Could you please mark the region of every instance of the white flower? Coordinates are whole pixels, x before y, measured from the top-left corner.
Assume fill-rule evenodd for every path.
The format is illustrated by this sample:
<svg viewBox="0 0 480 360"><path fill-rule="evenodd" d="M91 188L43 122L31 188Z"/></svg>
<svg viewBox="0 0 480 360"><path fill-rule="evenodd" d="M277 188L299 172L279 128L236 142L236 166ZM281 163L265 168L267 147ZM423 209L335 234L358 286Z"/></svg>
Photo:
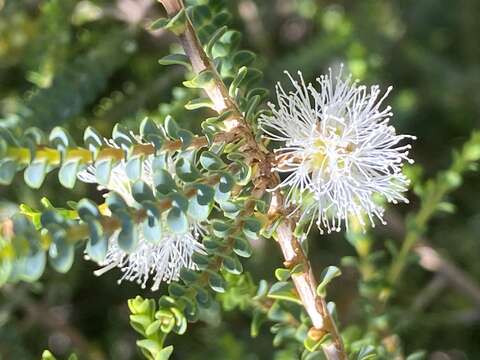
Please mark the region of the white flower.
<svg viewBox="0 0 480 360"><path fill-rule="evenodd" d="M383 209L374 198L379 195L389 202L408 201L403 194L408 188L409 180L401 173L404 161L413 162L408 156L410 145L401 144L404 139L416 139L412 136L396 134L394 127L388 124L392 114L390 106L382 108L382 103L391 91L391 87L382 95L378 86L360 86L349 77L342 79L342 70L333 80L331 69L329 74L316 79L319 85L318 90L311 84L306 85L299 71L300 81L296 81L287 73L295 89L287 93L279 83L277 87L278 108L271 104L272 116L262 116L259 123L267 138L284 143L282 147L276 150L277 165L275 170L288 174L278 187L288 189L286 195L286 205L304 209L300 220L316 218L320 231L339 231L344 223L348 231L349 218L355 219L364 227L364 215L368 217L373 227L375 217L383 223Z"/></svg>
<svg viewBox="0 0 480 360"><path fill-rule="evenodd" d="M138 245L132 253L127 253L119 247L117 241L118 231L113 234L109 240L109 245L106 257L102 264L99 264L103 267L94 273L99 276L115 267L120 268L123 273L122 277L117 281L120 283L124 280L135 281L143 287L144 289L149 278L153 280L152 290L157 290L162 281L169 282L178 280L180 271L184 267L191 269L197 268L192 260L192 256L194 252L203 252L203 248L196 238L196 234L188 233L182 235L170 233L162 234L162 238L159 244L153 244L145 239L141 233Z"/></svg>
<svg viewBox="0 0 480 360"><path fill-rule="evenodd" d="M179 278L180 270L184 267L191 269L197 269L192 259L193 252L203 252L203 246L198 240L201 234L201 225L193 221L190 226L190 232L183 234L176 234L169 231L166 226L162 226L162 233L161 238L156 244L145 239L141 227L137 227L139 240L137 246L133 251L128 253L119 247L118 240L119 229L111 235L108 241L108 248L106 256L103 262L99 264L102 268L96 271L95 275L100 275L116 267L120 268L123 274L119 281L127 280L138 282L144 289L149 278L153 280L152 290L157 290L162 280L168 283ZM113 191L119 194L130 207L138 206L133 197L128 177L126 173L126 163L122 160L116 164L112 170L108 185L104 186L99 185L97 189ZM153 178L152 161L151 157L144 159L141 179L153 189ZM78 173L79 180L90 183L97 183L94 164ZM109 141L110 145L114 146L113 142Z"/></svg>

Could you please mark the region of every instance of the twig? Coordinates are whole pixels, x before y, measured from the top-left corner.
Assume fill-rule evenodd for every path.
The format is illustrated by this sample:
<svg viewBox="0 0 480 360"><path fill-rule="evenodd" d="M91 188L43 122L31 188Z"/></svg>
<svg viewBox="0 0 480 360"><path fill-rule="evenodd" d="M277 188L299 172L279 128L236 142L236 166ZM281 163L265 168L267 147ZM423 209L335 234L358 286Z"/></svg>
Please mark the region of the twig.
<svg viewBox="0 0 480 360"><path fill-rule="evenodd" d="M178 36L186 54L189 58L194 72L199 73L208 69L213 75L215 80L214 85L207 87L205 91L213 103L216 111L220 113L228 110L233 113L227 121L226 125L230 131L237 133L239 139L243 139L244 143L242 150L247 154L250 165L258 165L258 171L252 179L255 186L255 195L262 194L266 188L274 188L279 182L278 174L272 171L271 166L272 155L262 145L257 143L253 132L248 125L233 99L229 96L228 91L212 63L204 51L199 41L191 21L187 18L185 31ZM304 272L291 276L304 307L308 314L315 329L329 333L333 340L332 344L324 347L324 352L329 360L348 360L341 337L330 313L328 312L325 299L316 294L317 283L308 260L299 243L293 234L294 224L288 220L284 220L277 229L278 241L286 262L291 265L304 264ZM273 194L272 204L269 213L285 215L289 214L283 205L283 198L280 192L276 190ZM185 7L181 0L159 0L165 8L169 17L173 17Z"/></svg>
<svg viewBox="0 0 480 360"><path fill-rule="evenodd" d="M416 313L420 312L428 306L434 299L438 297L439 293L444 290L448 283L446 279L440 274L436 274L434 277L427 285L415 298L413 302L412 308L412 312Z"/></svg>
<svg viewBox="0 0 480 360"><path fill-rule="evenodd" d="M433 248L425 242L420 243L414 250L420 257L420 265L425 269L436 272L442 275L451 285L474 301L476 306L480 309L480 289L473 279L466 273L444 258Z"/></svg>
<svg viewBox="0 0 480 360"><path fill-rule="evenodd" d="M439 273L455 288L473 300L476 306L480 307L480 285L467 273L461 269L454 263L446 259L440 254L434 248L425 237L419 236L416 240L416 244L413 245L413 251L419 255L420 257L419 265L427 270ZM406 231L405 226L400 217L397 213L392 211L388 215L388 221L391 229L400 236L404 236Z"/></svg>

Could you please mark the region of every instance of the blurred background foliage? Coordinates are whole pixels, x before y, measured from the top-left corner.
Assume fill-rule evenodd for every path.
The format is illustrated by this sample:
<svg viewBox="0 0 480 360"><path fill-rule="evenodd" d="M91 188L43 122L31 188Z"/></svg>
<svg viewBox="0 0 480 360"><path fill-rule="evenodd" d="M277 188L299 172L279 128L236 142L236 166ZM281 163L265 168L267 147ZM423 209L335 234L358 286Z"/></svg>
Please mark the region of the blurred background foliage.
<svg viewBox="0 0 480 360"><path fill-rule="evenodd" d="M480 47L478 43L480 2L476 0L335 1L331 0L226 0L234 27L243 32L243 46L259 54L258 67L264 70L264 85L272 90L276 81L284 79L283 70L300 71L310 80L342 62L358 78L367 83L395 87L390 101L394 109L394 124L399 132L418 136L412 156L418 164L411 173L428 177L449 166L452 148L462 144L480 121ZM0 122L7 127L34 125L46 130L61 124L80 137L86 125L92 125L108 137L114 124L120 122L135 129L145 114L157 120L172 112L186 128L199 129L194 112L186 112L183 107L194 95L181 86L183 70L176 67L160 67L157 60L177 46L172 35L162 31L150 32L147 25L164 13L162 7L152 0L0 0ZM135 344L136 335L128 324L127 299L139 294L149 297L159 296L132 284L117 285L118 271L114 270L101 277L93 276L94 263L77 260L68 275L56 274L50 267L39 283L10 285L0 289L0 359L38 359L46 346L61 359L74 351L83 359L141 359ZM480 288L479 235L480 231L480 175L474 172L467 175L461 188L451 195L443 213L434 218L427 232L428 243L464 276L471 278L467 291L461 278L444 276L442 270L430 271L412 257L390 303L387 314L407 353L424 348L432 359L480 359ZM192 326L187 339L172 338L176 349L173 359L294 359L288 348L273 352L270 333L266 327L252 340L249 333L250 315L212 309L206 321ZM360 330L346 325L377 326L382 318L369 319L368 283L350 263L348 256L355 256L355 240L346 241L344 234L324 236L312 233L309 255L317 271L330 264L342 264L343 276L336 281L329 294L337 303L341 326L349 337ZM0 188L0 219L9 216L20 202L39 208L38 199L45 196L58 206L85 196L101 199L95 188L81 183L72 191L61 188L54 176L50 176L45 187L35 193L18 179L16 187ZM386 252L385 239L397 244L402 240L404 214L418 205L417 197L411 193L412 204L386 213L390 225L378 227L364 238L377 256L380 270ZM257 278L273 279L273 271L281 262L279 248L271 241L255 243L256 255L245 264Z"/></svg>

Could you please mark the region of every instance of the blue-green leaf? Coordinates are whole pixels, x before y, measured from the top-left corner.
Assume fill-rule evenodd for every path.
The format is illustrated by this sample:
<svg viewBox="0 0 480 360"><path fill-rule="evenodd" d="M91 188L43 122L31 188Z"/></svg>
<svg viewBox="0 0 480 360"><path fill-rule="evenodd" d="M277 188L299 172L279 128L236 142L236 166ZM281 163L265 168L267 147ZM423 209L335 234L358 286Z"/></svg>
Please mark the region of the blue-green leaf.
<svg viewBox="0 0 480 360"><path fill-rule="evenodd" d="M75 158L64 162L59 171L58 177L61 184L65 187L70 189L74 187L77 177L77 175L81 168L81 158Z"/></svg>
<svg viewBox="0 0 480 360"><path fill-rule="evenodd" d="M137 245L138 241L138 233L136 225L129 214L125 211L118 211L115 215L120 219L121 223L121 231L119 232L117 241L121 249L128 253L134 251Z"/></svg>
<svg viewBox="0 0 480 360"><path fill-rule="evenodd" d="M104 186L108 186L108 185L113 167L114 160L112 158L106 157L107 158L98 159L95 163L95 173L96 179L99 184Z"/></svg>
<svg viewBox="0 0 480 360"><path fill-rule="evenodd" d="M53 239L53 241L48 250L51 264L55 270L62 273L66 273L71 267L73 263L74 257L74 245L69 243L66 238L66 231L62 228L58 227L55 230L51 232Z"/></svg>
<svg viewBox="0 0 480 360"><path fill-rule="evenodd" d="M219 156L214 153L210 151L206 151L202 152L199 159L201 164L204 169L209 170L217 170L221 169L225 167L225 163L223 161Z"/></svg>
<svg viewBox="0 0 480 360"><path fill-rule="evenodd" d="M0 162L0 184L3 185L9 185L12 181L14 177L16 172L17 166L16 162L10 159L1 159Z"/></svg>
<svg viewBox="0 0 480 360"><path fill-rule="evenodd" d="M91 127L87 127L84 133L84 142L88 149L95 154L97 154L98 150L101 148L104 143L103 137L93 128Z"/></svg>
<svg viewBox="0 0 480 360"><path fill-rule="evenodd" d="M129 150L131 146L135 141L128 130L122 125L117 123L114 127L112 133L112 137L115 143L119 146L125 151Z"/></svg>
<svg viewBox="0 0 480 360"><path fill-rule="evenodd" d="M153 181L154 181L154 185L157 191L161 194L165 195L177 189L175 182L171 176L170 173L163 169L154 168L154 172Z"/></svg>
<svg viewBox="0 0 480 360"><path fill-rule="evenodd" d="M188 219L184 212L178 206L173 206L169 211L167 215L167 224L169 228L173 233L180 234L186 233L189 229Z"/></svg>
<svg viewBox="0 0 480 360"><path fill-rule="evenodd" d="M144 201L150 200L151 201L155 200L155 198L152 190L148 184L141 180L137 180L132 184L131 188L132 190L132 194L135 200L140 203Z"/></svg>
<svg viewBox="0 0 480 360"><path fill-rule="evenodd" d="M57 126L50 132L49 139L50 143L58 150L63 152L69 148L70 147L74 147L75 143L71 137L67 130L61 127Z"/></svg>
<svg viewBox="0 0 480 360"><path fill-rule="evenodd" d="M161 241L162 237L162 230L161 223L157 217L151 215L147 217L147 218L142 224L142 228L143 234L146 240L152 243L158 243Z"/></svg>
<svg viewBox="0 0 480 360"><path fill-rule="evenodd" d="M80 218L84 221L88 221L93 218L96 218L100 216L100 213L96 204L92 201L88 199L84 198L79 201L77 205L77 210Z"/></svg>
<svg viewBox="0 0 480 360"><path fill-rule="evenodd" d="M125 167L125 171L127 175L130 180L134 181L141 178L142 177L143 165L144 156L141 154L139 155L134 155L129 158L126 163Z"/></svg>
<svg viewBox="0 0 480 360"><path fill-rule="evenodd" d="M42 158L43 159L37 159L32 162L26 169L24 173L24 177L25 181L30 187L35 188L39 188L42 184L45 178L47 170L47 160Z"/></svg>
<svg viewBox="0 0 480 360"><path fill-rule="evenodd" d="M102 263L106 255L108 246L108 242L106 236L102 227L99 221L94 219L90 219L87 223L89 228L89 233L90 239L87 244L86 251L90 258L98 263Z"/></svg>
<svg viewBox="0 0 480 360"><path fill-rule="evenodd" d="M182 181L187 182L192 182L198 179L201 175L196 167L188 160L182 157L177 160L177 161L175 165L177 177L178 176Z"/></svg>

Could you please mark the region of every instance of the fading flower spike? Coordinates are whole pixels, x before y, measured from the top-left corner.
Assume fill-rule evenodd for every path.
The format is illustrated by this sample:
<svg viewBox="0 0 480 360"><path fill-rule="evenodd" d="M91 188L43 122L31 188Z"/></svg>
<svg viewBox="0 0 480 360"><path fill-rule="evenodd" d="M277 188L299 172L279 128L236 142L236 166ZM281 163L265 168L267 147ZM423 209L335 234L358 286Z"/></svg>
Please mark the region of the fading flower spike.
<svg viewBox="0 0 480 360"><path fill-rule="evenodd" d="M264 115L259 121L266 138L283 143L282 147L275 150L277 162L275 170L288 174L278 187L286 189L286 206L295 205L297 210L301 210L300 222L315 220L321 232L341 231L343 224L348 231L349 220L356 220L364 229L366 217L373 227L375 218L384 223L383 216L384 210L377 202L379 196L392 203L408 202L403 193L408 189L409 181L402 173L402 167L405 161L414 163L408 156L411 145L402 144L403 140L416 138L408 135L397 135L393 126L388 124L392 114L390 106L381 107L391 90L390 86L383 95L378 86L365 87L352 80L351 76L342 77L343 67L334 79L331 71L317 79L318 91L311 83L306 85L299 71L299 82L287 74L295 89L287 93L281 85L277 84L278 107L269 103L272 112L271 116Z"/></svg>
<svg viewBox="0 0 480 360"><path fill-rule="evenodd" d="M153 243L147 240L144 235L141 226L137 227L138 243L135 249L130 252L124 251L118 244L118 237L120 230L113 233L108 240L108 248L106 256L103 262L99 264L101 268L94 273L99 276L112 269L119 267L123 274L119 280L119 284L124 280L133 281L145 288L148 280L153 279L152 290L157 290L162 282L178 281L181 268L197 269L196 264L191 260L194 252L204 253L202 244L198 240L202 232L201 224L191 221L190 226L190 231L184 234L176 234L169 231L167 227L163 226L161 238L157 242ZM126 172L126 162L122 160L116 164L112 170L109 182L106 186L98 186L99 190L113 191L121 195L127 205L133 207L138 206L133 197L129 179ZM152 157L151 155L143 161L141 179L154 190L153 179ZM79 180L89 183L97 183L95 166L91 165L78 174ZM173 160L169 159L168 164L173 172ZM113 141L106 140L113 147L117 147Z"/></svg>

